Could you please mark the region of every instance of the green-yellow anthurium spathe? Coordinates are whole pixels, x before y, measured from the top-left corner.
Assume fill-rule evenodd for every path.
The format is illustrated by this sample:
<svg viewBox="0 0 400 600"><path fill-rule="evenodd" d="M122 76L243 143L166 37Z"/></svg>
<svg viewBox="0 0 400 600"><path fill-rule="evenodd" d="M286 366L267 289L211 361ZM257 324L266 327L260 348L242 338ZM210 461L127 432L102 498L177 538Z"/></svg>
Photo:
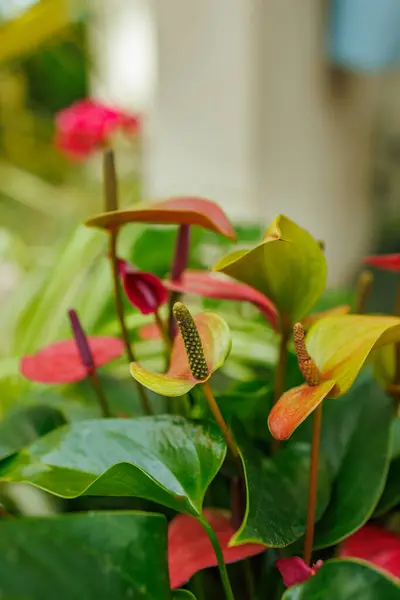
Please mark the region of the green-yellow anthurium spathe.
<svg viewBox="0 0 400 600"><path fill-rule="evenodd" d="M196 385L207 381L214 372L223 365L231 349L231 337L229 327L223 318L214 313L206 312L192 316L200 337L208 369L208 376L197 380L193 375L190 368L187 354L182 337L180 332L176 335L172 349L170 365L168 371L164 374L157 373L150 371L137 362L130 363L130 374L141 384L151 390L161 395L172 397L184 395Z"/></svg>
<svg viewBox="0 0 400 600"><path fill-rule="evenodd" d="M270 224L261 243L249 250L241 250L233 252L224 257L214 266L214 270L222 272L257 289L269 298L276 306L281 318L282 325L287 331L295 322L300 320L309 313L323 292L326 284L327 265L325 257L318 241L313 238L308 232L283 215L279 215Z"/></svg>
<svg viewBox="0 0 400 600"><path fill-rule="evenodd" d="M271 433L276 439L283 440L289 438L294 431L319 404L325 397L337 398L345 394L351 387L359 372L373 350L389 345L400 342L400 318L368 315L344 315L346 316L328 317L317 322L310 330L306 339L307 350L320 372L321 380L317 385L302 384L285 392L269 413L268 423Z"/></svg>

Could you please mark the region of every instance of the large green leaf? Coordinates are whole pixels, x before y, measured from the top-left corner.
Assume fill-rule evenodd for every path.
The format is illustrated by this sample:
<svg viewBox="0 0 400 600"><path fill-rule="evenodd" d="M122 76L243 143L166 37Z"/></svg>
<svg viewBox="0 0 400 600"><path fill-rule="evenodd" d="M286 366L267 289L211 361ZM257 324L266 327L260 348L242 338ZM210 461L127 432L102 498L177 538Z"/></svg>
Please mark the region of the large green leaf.
<svg viewBox="0 0 400 600"><path fill-rule="evenodd" d="M201 513L204 496L209 484L218 471L224 459L226 447L218 428L211 422L198 423L168 415L153 417L144 417L133 420L127 419L109 419L84 421L60 428L37 441L0 468L0 480L29 483L61 497L71 498L83 495L124 496L136 496L152 500L181 512L186 512L196 515Z"/></svg>
<svg viewBox="0 0 400 600"><path fill-rule="evenodd" d="M381 571L376 570L364 562L347 559L345 560L334 560L327 562L318 570L316 574L304 583L288 589L281 600L400 600L400 589L395 580L385 577Z"/></svg>
<svg viewBox="0 0 400 600"><path fill-rule="evenodd" d="M128 512L108 513L98 513L62 516L51 518L35 518L0 521L0 597L5 600L52 600L56 598L72 600L82 600L87 597L99 600L170 600L171 594L169 587L167 564L167 520L161 515Z"/></svg>
<svg viewBox="0 0 400 600"><path fill-rule="evenodd" d="M245 517L241 527L234 537L234 544L250 542L259 543L274 547L281 547L286 546L298 539L304 534L305 530L308 495L310 444L297 444L278 452L275 457L263 460L255 454L251 445L238 438L244 467L247 485L247 504ZM321 517L329 501L329 496L331 487L328 463L322 457L319 464L318 495L316 519Z"/></svg>
<svg viewBox="0 0 400 600"><path fill-rule="evenodd" d="M13 413L0 423L0 461L13 454L39 437L64 424L65 424L65 419L60 411L46 406L36 406L22 409Z"/></svg>
<svg viewBox="0 0 400 600"><path fill-rule="evenodd" d="M360 403L361 408L360 415L341 462L334 485L330 504L316 528L315 543L316 547L326 547L337 543L355 531L370 518L378 502L384 488L389 466L391 439L391 427L393 415L393 402L372 379L357 388L353 396L353 402ZM337 435L340 440L340 431L338 427ZM347 413L343 410L343 420Z"/></svg>
<svg viewBox="0 0 400 600"><path fill-rule="evenodd" d="M310 234L283 215L279 215L270 225L262 242L250 250L241 250L233 252L224 257L215 265L214 270L222 272L257 289L273 301L288 325L295 322L303 317L311 310L322 293L326 282L326 259L318 243Z"/></svg>

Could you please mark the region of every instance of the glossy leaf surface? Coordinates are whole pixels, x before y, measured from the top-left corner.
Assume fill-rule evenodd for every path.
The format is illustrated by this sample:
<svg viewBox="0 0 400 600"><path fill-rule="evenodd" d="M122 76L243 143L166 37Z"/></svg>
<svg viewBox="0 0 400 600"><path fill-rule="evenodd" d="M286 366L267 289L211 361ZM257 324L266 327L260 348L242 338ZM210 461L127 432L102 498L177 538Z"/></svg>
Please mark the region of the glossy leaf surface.
<svg viewBox="0 0 400 600"><path fill-rule="evenodd" d="M282 317L291 323L301 320L313 307L325 288L327 267L325 257L317 241L305 230L283 215L279 215L271 224L267 230L263 241L253 249L235 251L221 259L215 266L214 270L222 272L242 282L252 286L269 298L276 306Z"/></svg>
<svg viewBox="0 0 400 600"><path fill-rule="evenodd" d="M126 600L133 598L140 600L170 600L171 594L169 589L166 557L167 553L166 519L161 515L128 512L110 513L105 512L44 518L31 518L0 521L0 549L2 557L0 564L0 595L7 600L21 599L28 600L52 600L56 599L81 600L89 597L101 600Z"/></svg>
<svg viewBox="0 0 400 600"><path fill-rule="evenodd" d="M193 423L182 418L164 415L157 417L146 417L134 419L109 419L86 421L63 427L43 437L0 468L0 478L4 481L27 482L61 497L72 498L82 495L125 496L136 496L146 498L177 510L197 514L201 513L203 498L209 484L218 471L224 459L226 448L219 430L211 423Z"/></svg>
<svg viewBox="0 0 400 600"><path fill-rule="evenodd" d="M400 590L395 581L385 577L382 573L371 567L366 563L348 559L327 561L309 580L302 584L288 589L283 596L281 600L384 600L398 600L400 596Z"/></svg>
<svg viewBox="0 0 400 600"><path fill-rule="evenodd" d="M196 225L220 234L233 240L237 239L232 225L223 211L217 204L204 198L194 197L175 197L162 201L137 205L133 208L102 213L86 221L86 226L107 229L118 228L128 223L142 222L156 224Z"/></svg>
<svg viewBox="0 0 400 600"><path fill-rule="evenodd" d="M321 520L316 526L315 539L315 547L326 547L337 543L361 527L372 515L384 488L390 461L391 429L393 414L393 402L374 381L367 381L364 385L358 387L352 398L353 403L360 403L360 413L352 434L348 441L333 487L331 501ZM339 439L339 429L335 432ZM342 419L346 419L345 411Z"/></svg>
<svg viewBox="0 0 400 600"><path fill-rule="evenodd" d="M7 458L22 448L33 442L35 439L44 435L56 428L66 423L65 419L61 412L48 406L32 406L32 407L21 409L7 417L0 424L0 460Z"/></svg>
<svg viewBox="0 0 400 600"><path fill-rule="evenodd" d="M179 332L175 339L168 371L164 374L157 373L150 371L137 362L130 364L130 371L133 377L143 385L156 393L166 396L180 396L191 390L199 381L192 376L182 336ZM200 336L209 371L209 378L218 368L223 365L231 349L231 339L229 327L223 318L214 313L201 313L193 317Z"/></svg>
<svg viewBox="0 0 400 600"><path fill-rule="evenodd" d="M278 452L274 458L262 459L255 454L254 450L238 438L240 448L243 458L243 462L247 484L247 505L245 517L241 527L233 539L233 543L259 543L275 547L283 547L302 537L305 531L308 491L310 446L306 444L296 445ZM331 487L330 472L326 461L322 457L319 464L318 493L316 520L321 517L329 501Z"/></svg>
<svg viewBox="0 0 400 600"><path fill-rule="evenodd" d="M276 309L272 302L263 294L254 288L246 284L240 283L228 277L221 277L214 273L210 273L206 271L194 271L186 270L179 282L167 281L165 283L166 287L170 290L186 294L192 294L204 297L224 300L245 301L252 303L259 309L275 330L278 326Z"/></svg>
<svg viewBox="0 0 400 600"><path fill-rule="evenodd" d="M205 530L197 519L189 515L179 515L170 522L168 529L168 556L170 580L171 588L181 587L197 572L209 567L217 566L217 561L214 550ZM216 509L204 509L203 514L214 530L221 546L224 558L226 564L236 562L264 551L266 547L256 544L244 544L240 546L229 547L229 543L235 531L231 523L229 513Z"/></svg>

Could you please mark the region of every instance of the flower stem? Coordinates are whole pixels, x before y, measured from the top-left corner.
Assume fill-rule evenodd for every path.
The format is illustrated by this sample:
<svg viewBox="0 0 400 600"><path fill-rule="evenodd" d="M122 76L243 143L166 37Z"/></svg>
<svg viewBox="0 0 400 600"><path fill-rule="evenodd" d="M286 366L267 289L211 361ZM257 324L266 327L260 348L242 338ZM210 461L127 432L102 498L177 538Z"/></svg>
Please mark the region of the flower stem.
<svg viewBox="0 0 400 600"><path fill-rule="evenodd" d="M235 600L226 567L221 547L217 537L213 529L206 519L202 515L199 519L205 530L209 538L214 549L215 554L218 562L218 566L225 595L226 600Z"/></svg>
<svg viewBox="0 0 400 600"><path fill-rule="evenodd" d="M164 343L165 348L166 362L167 368L169 363L169 358L171 351L171 341L169 337L168 333L162 320L159 313L159 310L156 310L154 313L155 322L159 330Z"/></svg>
<svg viewBox="0 0 400 600"><path fill-rule="evenodd" d="M177 236L171 273L171 282L179 282L187 265L189 255L190 239L190 234L191 232L190 225L180 225ZM173 312L173 307L176 301L180 299L181 294L178 292L171 292L169 303L169 309L168 330L171 341L173 340L176 334L176 330Z"/></svg>
<svg viewBox="0 0 400 600"><path fill-rule="evenodd" d="M315 410L313 417L312 440L310 463L310 468L309 491L306 528L303 558L307 565L310 565L311 561L314 535L315 521L315 515L317 496L318 468L320 437L321 431L323 402L321 402Z"/></svg>
<svg viewBox="0 0 400 600"><path fill-rule="evenodd" d="M126 354L129 362L135 362L135 357L129 338L129 334L125 320L123 300L119 276L117 256L117 244L118 230L109 230L109 257L112 270L114 293L114 299L117 316L120 324L121 334L124 342ZM147 395L142 385L136 382L142 408L145 414L152 414Z"/></svg>
<svg viewBox="0 0 400 600"><path fill-rule="evenodd" d="M100 379L95 369L88 372L88 379L90 382L95 393L104 418L109 418L111 415L111 413L106 396L105 397L104 391L101 385Z"/></svg>
<svg viewBox="0 0 400 600"><path fill-rule="evenodd" d="M226 423L215 399L209 383L207 380L206 382L202 383L201 387L207 401L210 409L223 435L227 445L236 459L239 459L239 451L236 444Z"/></svg>
<svg viewBox="0 0 400 600"><path fill-rule="evenodd" d="M355 307L355 312L358 314L364 314L366 309L366 305L372 289L373 281L373 273L368 270L364 270L360 275L357 283L357 287Z"/></svg>
<svg viewBox="0 0 400 600"><path fill-rule="evenodd" d="M100 406L102 414L105 418L110 417L111 413L109 408L107 399L102 388L100 380L97 373L95 361L86 335L76 311L72 309L68 309L68 315L72 331L81 361L86 370L87 378L90 382L92 386Z"/></svg>
<svg viewBox="0 0 400 600"><path fill-rule="evenodd" d="M290 335L288 328L282 328L279 350L278 361L275 374L274 395L274 404L276 404L284 391L286 370L288 351L288 343ZM280 447L280 442L274 438L272 439L271 450L274 455Z"/></svg>
<svg viewBox="0 0 400 600"><path fill-rule="evenodd" d="M114 152L110 149L106 149L103 154L103 171L104 193L104 203L106 212L114 211L118 209L118 191L116 174Z"/></svg>

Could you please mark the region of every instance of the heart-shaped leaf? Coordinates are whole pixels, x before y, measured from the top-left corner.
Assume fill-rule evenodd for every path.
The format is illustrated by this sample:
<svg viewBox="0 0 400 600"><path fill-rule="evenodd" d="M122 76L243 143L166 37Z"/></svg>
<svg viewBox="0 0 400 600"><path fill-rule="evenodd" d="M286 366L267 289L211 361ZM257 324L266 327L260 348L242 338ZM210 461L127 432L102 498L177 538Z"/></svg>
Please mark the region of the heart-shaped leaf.
<svg viewBox="0 0 400 600"><path fill-rule="evenodd" d="M371 567L368 563L347 559L328 561L309 579L305 583L288 589L283 596L281 600L384 600L398 600L400 596L399 587L394 580L386 577L379 571Z"/></svg>
<svg viewBox="0 0 400 600"><path fill-rule="evenodd" d="M237 437L242 457L247 486L247 504L245 518L239 530L232 540L232 544L249 543L258 543L274 547L284 547L303 536L305 530L308 497L310 445L306 444L298 444L277 453L273 458L263 459L255 454L254 449L242 439ZM321 457L318 474L318 495L316 516L317 520L321 517L329 501L331 485L329 468L325 458Z"/></svg>
<svg viewBox="0 0 400 600"><path fill-rule="evenodd" d="M357 387L352 396L352 402L360 404L361 410L353 432L346 445L346 449L335 480L330 504L316 527L315 547L326 547L338 543L363 525L371 516L383 491L389 467L391 438L390 434L393 416L393 402L372 379ZM340 440L341 430L337 427L336 434ZM343 407L343 421L348 417Z"/></svg>
<svg viewBox="0 0 400 600"><path fill-rule="evenodd" d="M307 348L310 355L314 360L321 374L322 381L319 385L311 386L305 384L289 390L283 394L270 413L268 420L269 427L272 435L278 439L287 439L300 424L325 397L336 398L341 396L349 390L372 350L400 340L400 319L392 317L357 315L346 315L339 317L329 317L318 322L311 328L307 337Z"/></svg>
<svg viewBox="0 0 400 600"><path fill-rule="evenodd" d="M109 419L85 421L62 427L42 438L10 460L0 468L0 480L29 483L61 497L72 498L82 495L125 496L136 496L149 499L179 511L184 511L196 515L201 514L203 498L208 486L218 471L224 459L226 448L219 430L211 423L194 423L178 417L165 415L154 417L144 417L133 420L127 419Z"/></svg>
<svg viewBox="0 0 400 600"><path fill-rule="evenodd" d="M181 587L197 572L209 567L217 566L217 559L211 542L205 530L199 520L189 515L179 515L170 522L168 529L168 556L170 580L171 588ZM233 563L258 554L264 551L266 547L256 544L245 544L238 546L230 547L229 543L235 531L231 523L229 513L216 509L205 509L203 514L215 532L221 547L226 564Z"/></svg>
<svg viewBox="0 0 400 600"><path fill-rule="evenodd" d="M215 265L214 270L222 272L255 288L271 300L276 306L286 327L303 318L313 307L325 288L326 280L326 260L318 242L305 230L300 227L283 215L279 215L271 224L267 230L263 241L253 249L236 251L224 257Z"/></svg>
<svg viewBox="0 0 400 600"><path fill-rule="evenodd" d="M276 309L272 302L263 294L257 290L246 284L240 283L227 277L222 277L215 274L204 271L194 271L186 270L179 282L167 281L164 283L168 289L185 294L193 294L208 298L214 298L223 300L246 301L255 305L275 330L278 326Z"/></svg>
<svg viewBox="0 0 400 600"><path fill-rule="evenodd" d="M340 556L357 558L365 560L386 571L391 575L400 579L400 536L384 529L373 525L366 525L351 536L342 544L340 551Z"/></svg>
<svg viewBox="0 0 400 600"><path fill-rule="evenodd" d="M128 223L142 222L156 224L196 225L215 232L233 240L237 239L232 225L223 211L217 204L207 199L196 197L173 197L161 202L140 204L131 209L123 209L100 214L88 220L85 224L90 227L95 227L105 229L111 229L118 228Z"/></svg>
<svg viewBox="0 0 400 600"><path fill-rule="evenodd" d="M65 419L61 412L53 408L46 406L34 406L18 410L7 417L4 421L0 423L0 461L10 456L39 437L44 435L56 428L66 423Z"/></svg>
<svg viewBox="0 0 400 600"><path fill-rule="evenodd" d="M175 339L172 351L170 365L167 373L161 374L150 371L137 362L131 363L130 370L133 377L140 383L156 393L167 396L182 396L190 390L201 381L193 377L191 372L182 336L179 332ZM223 318L214 313L201 313L193 317L200 336L208 366L209 376L205 381L219 368L223 365L231 349L231 339L229 327Z"/></svg>
<svg viewBox="0 0 400 600"><path fill-rule="evenodd" d="M90 597L100 600L125 600L129 598L144 600L171 600L171 593L169 589L167 566L167 520L161 515L128 512L109 513L98 513L60 516L49 518L31 518L0 521L0 596L6 600L21 598L25 600L51 600L55 598L77 600Z"/></svg>

